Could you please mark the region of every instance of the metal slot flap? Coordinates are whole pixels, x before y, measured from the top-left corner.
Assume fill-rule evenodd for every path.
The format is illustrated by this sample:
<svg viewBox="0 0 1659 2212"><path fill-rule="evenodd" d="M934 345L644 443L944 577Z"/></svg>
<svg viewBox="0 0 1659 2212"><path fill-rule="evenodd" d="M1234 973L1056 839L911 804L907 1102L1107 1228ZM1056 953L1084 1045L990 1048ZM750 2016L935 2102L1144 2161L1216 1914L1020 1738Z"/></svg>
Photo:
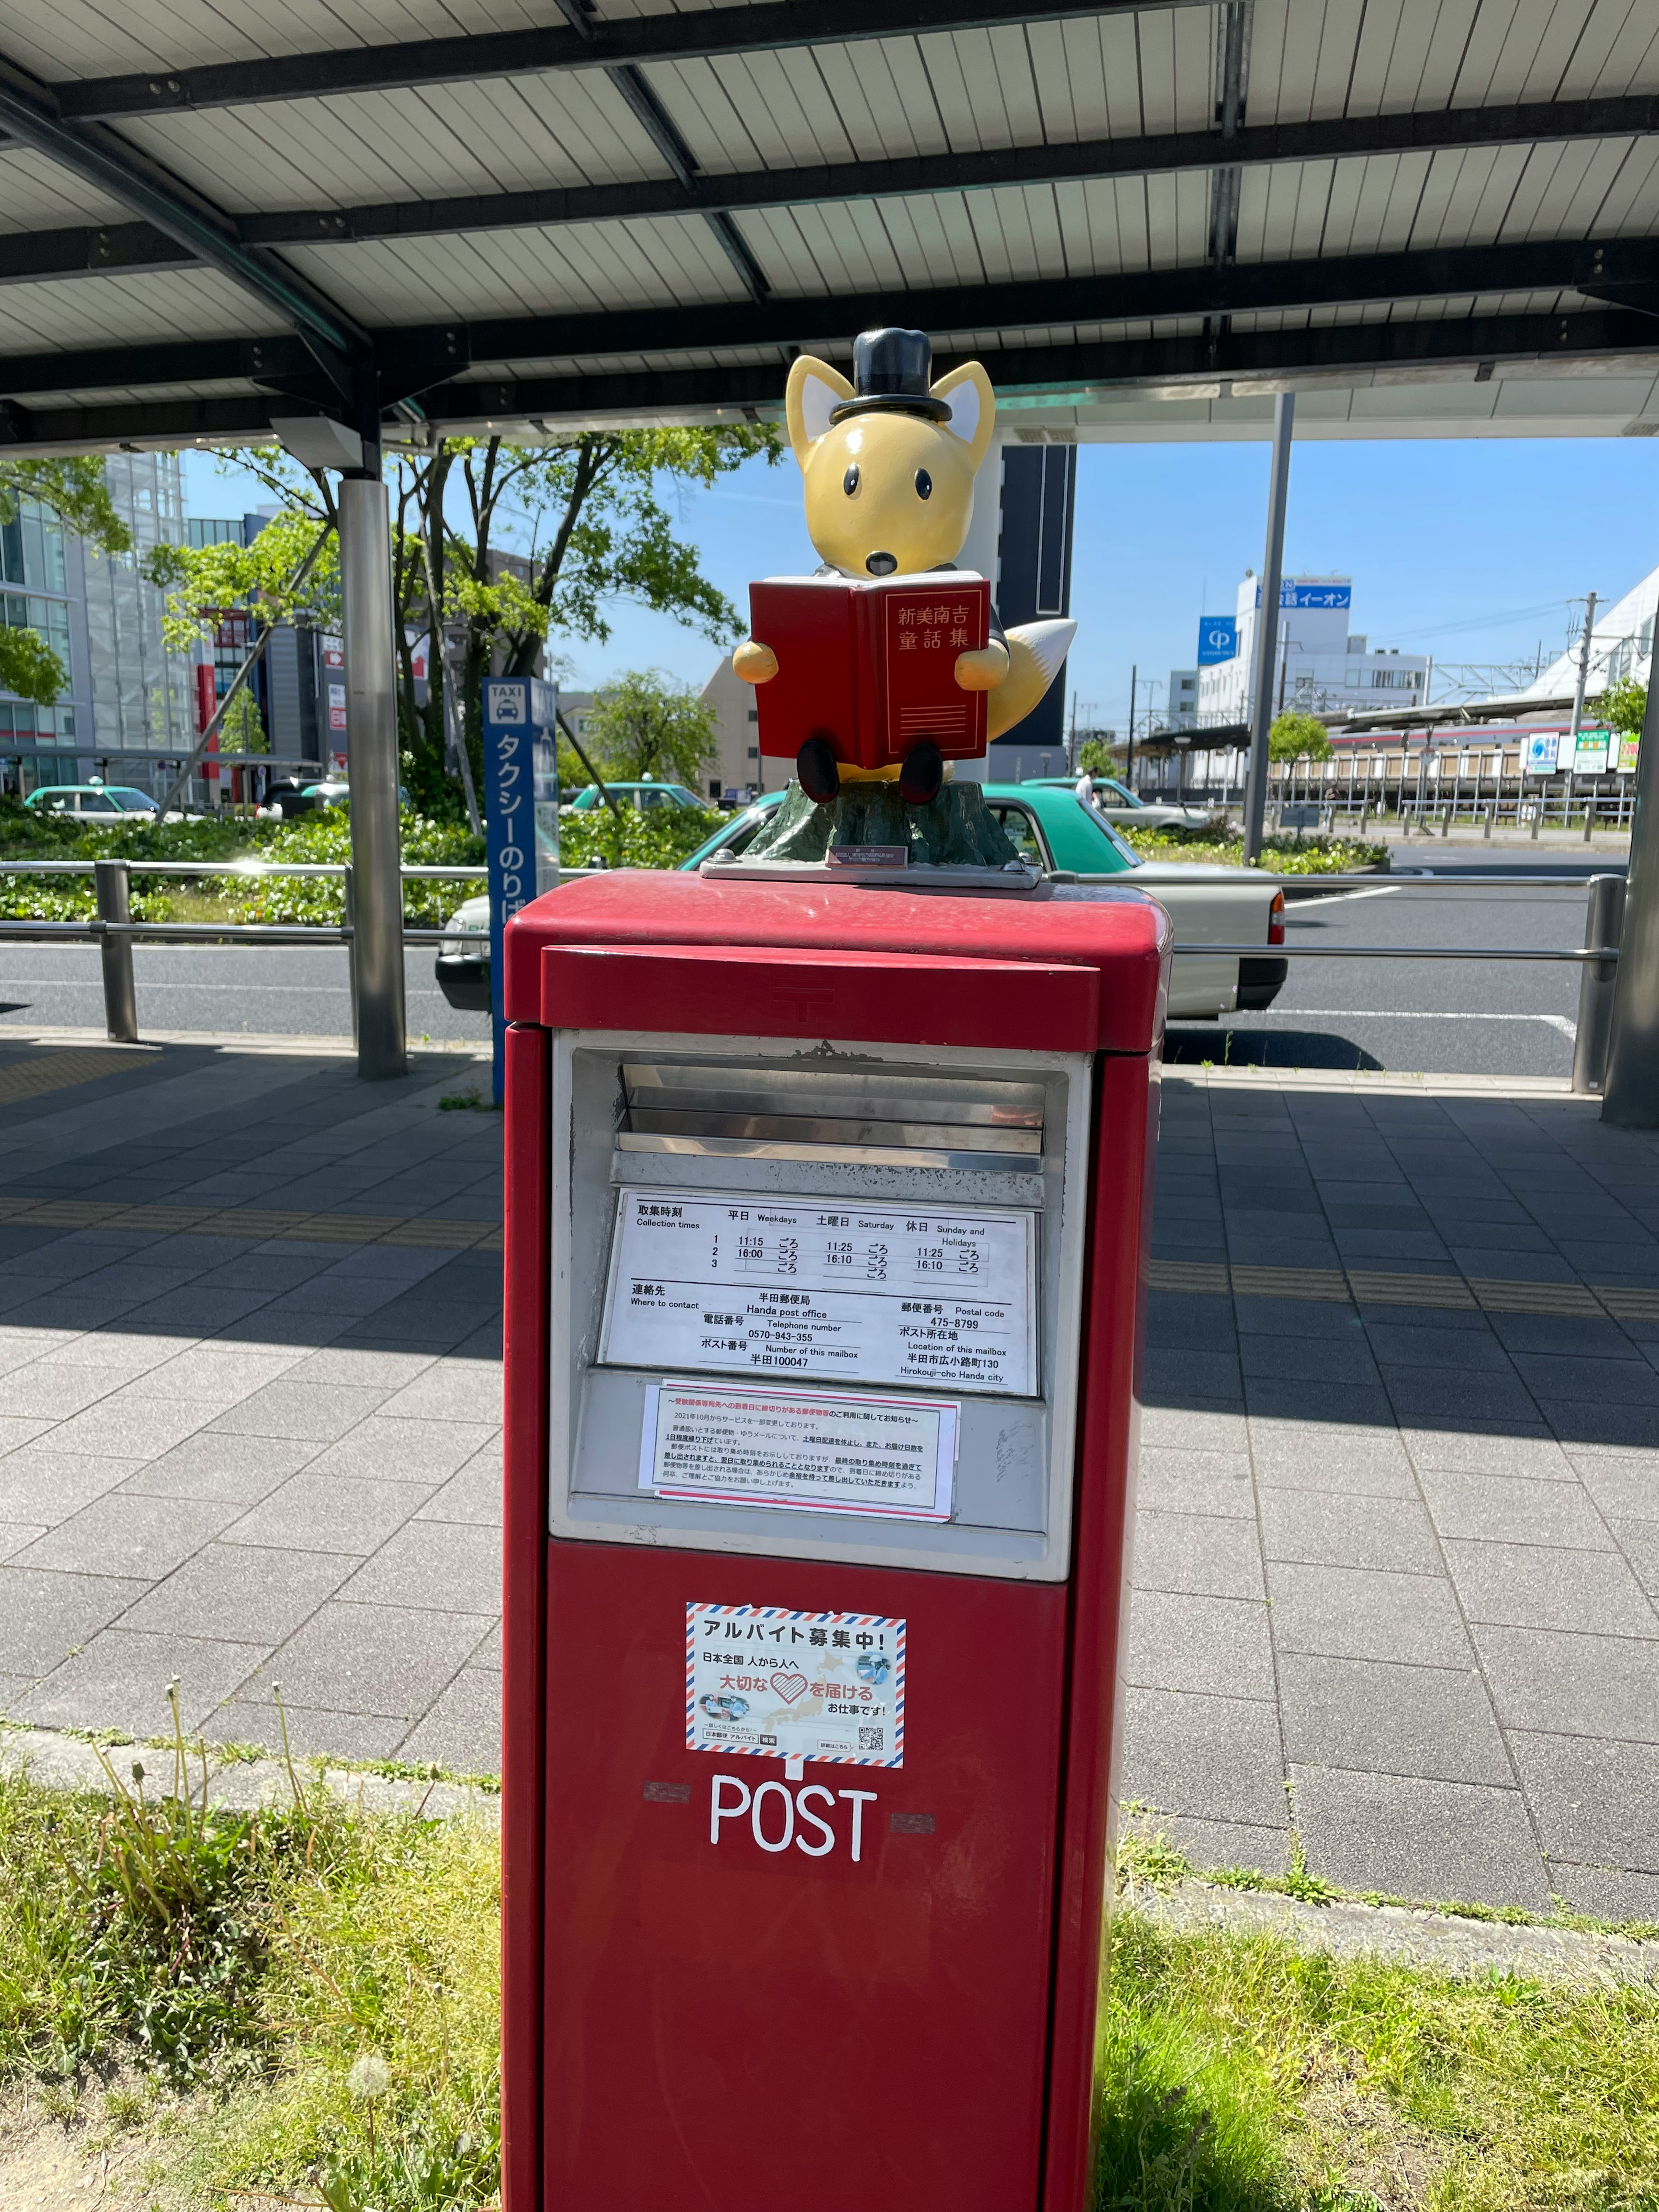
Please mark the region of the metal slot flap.
<svg viewBox="0 0 1659 2212"><path fill-rule="evenodd" d="M1028 1161L1041 1157L1043 1145L1043 1091L1040 1084L865 1070L740 1068L714 1064L629 1063L622 1067L627 1114L618 1148L805 1158L833 1149L838 1155L926 1161L946 1157Z"/></svg>

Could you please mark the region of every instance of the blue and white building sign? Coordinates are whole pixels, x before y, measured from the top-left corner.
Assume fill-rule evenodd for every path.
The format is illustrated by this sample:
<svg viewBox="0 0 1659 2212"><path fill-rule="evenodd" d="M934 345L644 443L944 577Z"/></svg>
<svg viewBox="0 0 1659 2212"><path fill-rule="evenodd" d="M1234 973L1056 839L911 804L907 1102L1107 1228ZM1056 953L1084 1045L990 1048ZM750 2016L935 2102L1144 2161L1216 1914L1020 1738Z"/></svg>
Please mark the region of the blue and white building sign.
<svg viewBox="0 0 1659 2212"><path fill-rule="evenodd" d="M486 678L482 688L487 849L490 905L490 972L496 1097L500 1098L504 1075L504 930L512 915L558 883L558 792L556 776L556 688L539 678Z"/></svg>
<svg viewBox="0 0 1659 2212"><path fill-rule="evenodd" d="M1352 607L1352 581L1312 581L1286 579L1281 583L1279 597L1280 610L1310 608L1330 610L1345 610ZM1261 599L1261 584L1257 582L1255 603L1259 609Z"/></svg>
<svg viewBox="0 0 1659 2212"><path fill-rule="evenodd" d="M1238 623L1235 617L1205 617L1200 619L1197 659L1200 666L1216 665L1234 659L1238 651Z"/></svg>

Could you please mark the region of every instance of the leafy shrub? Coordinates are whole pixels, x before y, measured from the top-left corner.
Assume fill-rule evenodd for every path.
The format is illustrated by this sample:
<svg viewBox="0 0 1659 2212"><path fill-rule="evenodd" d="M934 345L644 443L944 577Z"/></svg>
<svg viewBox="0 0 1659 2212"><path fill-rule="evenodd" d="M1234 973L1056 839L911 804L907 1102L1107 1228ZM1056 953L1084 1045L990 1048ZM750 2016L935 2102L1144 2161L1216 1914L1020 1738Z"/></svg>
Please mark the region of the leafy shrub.
<svg viewBox="0 0 1659 2212"><path fill-rule="evenodd" d="M1318 833L1308 836L1283 833L1264 838L1259 865L1274 874L1307 875L1348 872L1387 863L1388 848L1383 844L1338 838ZM1202 829L1154 830L1121 828L1120 832L1138 853L1149 859L1243 866L1243 837L1222 839Z"/></svg>
<svg viewBox="0 0 1659 2212"><path fill-rule="evenodd" d="M602 805L562 817L560 826L561 864L563 868L580 868L596 858L609 866L666 869L677 866L720 828L726 817L715 810L657 806L646 810L623 806L618 817Z"/></svg>

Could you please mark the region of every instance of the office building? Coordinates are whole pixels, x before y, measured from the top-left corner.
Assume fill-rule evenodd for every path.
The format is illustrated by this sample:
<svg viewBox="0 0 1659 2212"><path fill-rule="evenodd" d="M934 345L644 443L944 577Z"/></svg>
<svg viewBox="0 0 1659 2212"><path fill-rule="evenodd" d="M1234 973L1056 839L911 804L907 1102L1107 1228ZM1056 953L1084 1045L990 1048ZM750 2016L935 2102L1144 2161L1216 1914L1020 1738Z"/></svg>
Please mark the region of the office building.
<svg viewBox="0 0 1659 2212"><path fill-rule="evenodd" d="M1269 638L1267 648L1273 651L1273 712L1294 710L1315 714L1409 708L1421 703L1427 657L1369 646L1367 636L1352 631L1352 578L1343 574L1302 575L1282 580L1276 638ZM1255 696L1260 621L1261 580L1248 570L1237 593L1237 649L1232 658L1199 670L1197 726L1216 727L1249 721Z"/></svg>
<svg viewBox="0 0 1659 2212"><path fill-rule="evenodd" d="M1195 668L1171 670L1169 674L1166 708L1163 714L1153 716L1152 727L1178 731L1197 727L1200 671Z"/></svg>

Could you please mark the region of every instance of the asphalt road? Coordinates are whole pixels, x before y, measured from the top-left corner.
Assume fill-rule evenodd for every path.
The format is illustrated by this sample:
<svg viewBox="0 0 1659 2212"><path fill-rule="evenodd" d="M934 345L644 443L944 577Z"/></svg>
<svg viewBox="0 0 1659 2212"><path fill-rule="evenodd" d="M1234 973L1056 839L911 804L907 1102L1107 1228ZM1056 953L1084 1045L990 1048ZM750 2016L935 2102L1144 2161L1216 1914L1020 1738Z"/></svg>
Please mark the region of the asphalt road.
<svg viewBox="0 0 1659 2212"><path fill-rule="evenodd" d="M351 1030L349 969L345 948L134 946L139 1030L349 1036ZM6 1027L104 1026L99 951L93 946L0 943L0 1035ZM452 1011L434 981L434 946L410 949L405 957L408 1026L411 1040L485 1040L490 1030L487 1014Z"/></svg>
<svg viewBox="0 0 1659 2212"><path fill-rule="evenodd" d="M1329 960L1292 957L1285 985L1271 1011L1233 1016L1219 1024L1171 1024L1169 1058L1280 1066L1385 1068L1416 1072L1567 1076L1571 1072L1581 971L1573 965L1492 961ZM1571 948L1583 944L1586 892L1516 885L1476 887L1484 867L1468 870L1476 881L1419 887L1396 884L1297 901L1288 908L1286 941L1290 946L1333 945Z"/></svg>
<svg viewBox="0 0 1659 2212"><path fill-rule="evenodd" d="M1562 1076L1570 1073L1580 970L1568 964L1292 959L1286 985L1269 1012L1234 1016L1220 1024L1172 1024L1168 1057L1287 1066ZM349 980L343 949L137 947L134 953L140 1029L342 1036L350 1035ZM1517 945L1569 948L1583 943L1584 892L1452 883L1419 889L1394 884L1293 902L1288 912L1290 945ZM102 1027L102 999L95 948L0 944L0 1027ZM450 1010L433 981L433 949L415 948L406 957L410 1038L483 1040L488 1017ZM1509 855L1460 854L1455 848L1434 861L1478 876L1518 865ZM1538 872L1570 872L1553 860Z"/></svg>

